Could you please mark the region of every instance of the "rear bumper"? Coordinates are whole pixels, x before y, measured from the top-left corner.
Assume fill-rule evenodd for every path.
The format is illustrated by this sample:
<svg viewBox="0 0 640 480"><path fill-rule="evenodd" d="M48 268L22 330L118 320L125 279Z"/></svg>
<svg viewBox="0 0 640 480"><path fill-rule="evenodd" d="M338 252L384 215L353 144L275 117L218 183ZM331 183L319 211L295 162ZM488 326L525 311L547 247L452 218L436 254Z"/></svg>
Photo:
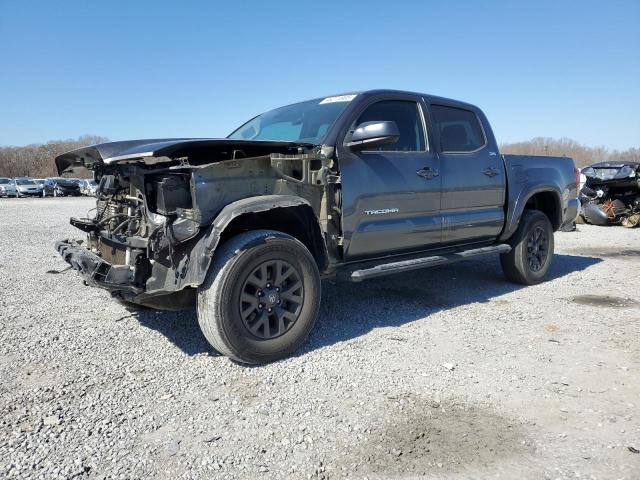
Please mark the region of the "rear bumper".
<svg viewBox="0 0 640 480"><path fill-rule="evenodd" d="M87 284L113 291L126 292L136 294L140 293L144 290L135 286L135 268L127 265L112 265L94 253L82 246L80 242L73 240L64 240L56 243L56 249L65 261L75 270L79 272Z"/></svg>
<svg viewBox="0 0 640 480"><path fill-rule="evenodd" d="M572 224L576 219L578 215L580 206L580 202L577 197L568 199L567 204L567 208L566 208L563 220L563 227Z"/></svg>

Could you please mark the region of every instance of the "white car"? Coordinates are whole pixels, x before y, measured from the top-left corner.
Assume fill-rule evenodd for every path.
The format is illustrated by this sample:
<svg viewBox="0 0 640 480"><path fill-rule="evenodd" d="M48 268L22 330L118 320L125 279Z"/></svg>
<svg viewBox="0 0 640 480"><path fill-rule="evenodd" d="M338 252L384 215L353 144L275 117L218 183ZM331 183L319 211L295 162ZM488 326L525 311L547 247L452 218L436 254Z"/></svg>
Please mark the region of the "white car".
<svg viewBox="0 0 640 480"><path fill-rule="evenodd" d="M95 196L97 192L98 185L96 181L92 179L80 179L79 184L82 195L89 196Z"/></svg>
<svg viewBox="0 0 640 480"><path fill-rule="evenodd" d="M13 180L9 178L0 178L0 197L18 197L18 191L15 185Z"/></svg>

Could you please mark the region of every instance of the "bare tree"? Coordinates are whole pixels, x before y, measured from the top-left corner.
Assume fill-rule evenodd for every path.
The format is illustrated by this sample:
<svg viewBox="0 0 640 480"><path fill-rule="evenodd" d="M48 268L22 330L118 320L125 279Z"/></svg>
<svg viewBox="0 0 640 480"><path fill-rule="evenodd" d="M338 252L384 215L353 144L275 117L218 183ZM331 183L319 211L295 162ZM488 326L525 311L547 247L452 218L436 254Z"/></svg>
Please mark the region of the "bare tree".
<svg viewBox="0 0 640 480"><path fill-rule="evenodd" d="M589 147L570 139L564 138L557 139L545 137L537 137L527 141L512 143L505 143L500 145L500 149L502 153L518 154L525 155L540 155L565 156L573 158L578 167L583 167L598 162L610 160L640 161L640 148L631 148L624 151L611 150L603 146Z"/></svg>
<svg viewBox="0 0 640 480"><path fill-rule="evenodd" d="M27 176L35 178L42 178L46 177L57 176L57 172L54 162L54 158L64 152L89 145L106 142L108 139L104 137L92 135L84 135L74 139L50 141L45 144L34 144L18 147L0 147L0 176L4 177Z"/></svg>

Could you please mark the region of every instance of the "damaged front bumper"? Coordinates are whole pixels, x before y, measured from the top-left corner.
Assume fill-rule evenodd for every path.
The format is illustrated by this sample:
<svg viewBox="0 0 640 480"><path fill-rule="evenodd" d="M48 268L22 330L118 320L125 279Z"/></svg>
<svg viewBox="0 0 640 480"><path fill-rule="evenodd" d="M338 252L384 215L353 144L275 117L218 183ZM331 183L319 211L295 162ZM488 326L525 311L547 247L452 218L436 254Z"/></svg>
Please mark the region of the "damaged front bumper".
<svg viewBox="0 0 640 480"><path fill-rule="evenodd" d="M56 249L61 256L72 268L80 273L88 285L100 287L115 292L127 292L133 294L138 294L142 292L142 289L134 285L135 277L135 268L128 265L113 265L94 253L85 248L80 241L66 239L56 243Z"/></svg>

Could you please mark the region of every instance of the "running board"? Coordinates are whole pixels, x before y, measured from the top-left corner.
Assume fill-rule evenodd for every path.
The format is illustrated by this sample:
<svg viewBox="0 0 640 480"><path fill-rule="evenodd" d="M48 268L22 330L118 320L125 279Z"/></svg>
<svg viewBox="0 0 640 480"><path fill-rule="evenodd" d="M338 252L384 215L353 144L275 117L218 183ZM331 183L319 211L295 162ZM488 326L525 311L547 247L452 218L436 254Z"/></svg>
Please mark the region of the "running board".
<svg viewBox="0 0 640 480"><path fill-rule="evenodd" d="M350 274L350 280L354 282L359 282L367 279L374 278L386 275L410 271L434 266L452 263L488 254L501 253L506 253L511 250L511 246L507 244L498 244L490 246L462 251L454 253L432 256L377 265L373 267L354 271Z"/></svg>

